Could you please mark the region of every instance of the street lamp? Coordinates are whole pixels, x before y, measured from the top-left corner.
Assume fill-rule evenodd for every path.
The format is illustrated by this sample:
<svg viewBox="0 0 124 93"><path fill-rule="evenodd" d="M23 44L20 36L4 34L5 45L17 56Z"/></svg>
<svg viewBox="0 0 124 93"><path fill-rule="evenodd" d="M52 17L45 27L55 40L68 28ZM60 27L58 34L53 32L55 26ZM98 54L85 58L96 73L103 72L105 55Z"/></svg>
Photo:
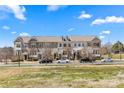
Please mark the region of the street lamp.
<svg viewBox="0 0 124 93"><path fill-rule="evenodd" d="M18 65L20 68L20 51L18 51Z"/></svg>
<svg viewBox="0 0 124 93"><path fill-rule="evenodd" d="M120 48L119 52L120 56L120 61L122 59L121 50Z"/></svg>
<svg viewBox="0 0 124 93"><path fill-rule="evenodd" d="M6 63L4 64L7 64L7 56L4 57L6 57L5 60L6 58Z"/></svg>

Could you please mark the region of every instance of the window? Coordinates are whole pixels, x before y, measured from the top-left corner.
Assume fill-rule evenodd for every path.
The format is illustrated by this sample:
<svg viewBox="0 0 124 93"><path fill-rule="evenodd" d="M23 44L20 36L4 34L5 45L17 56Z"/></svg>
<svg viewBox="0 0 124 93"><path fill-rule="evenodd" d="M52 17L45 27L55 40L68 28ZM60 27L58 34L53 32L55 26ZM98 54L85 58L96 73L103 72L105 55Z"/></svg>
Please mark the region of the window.
<svg viewBox="0 0 124 93"><path fill-rule="evenodd" d="M66 47L66 44L62 45L65 47Z"/></svg>
<svg viewBox="0 0 124 93"><path fill-rule="evenodd" d="M95 43L92 45L99 47L100 45L100 43Z"/></svg>
<svg viewBox="0 0 124 93"><path fill-rule="evenodd" d="M95 54L95 50L93 50L93 54Z"/></svg>
<svg viewBox="0 0 124 93"><path fill-rule="evenodd" d="M38 44L40 45L41 48L42 46L42 44Z"/></svg>
<svg viewBox="0 0 124 93"><path fill-rule="evenodd" d="M37 47L41 48L42 46L42 44L38 43L37 42Z"/></svg>
<svg viewBox="0 0 124 93"><path fill-rule="evenodd" d="M59 47L62 47L62 44L59 44Z"/></svg>
<svg viewBox="0 0 124 93"><path fill-rule="evenodd" d="M35 42L34 44L33 42L31 45L32 48L35 48L36 46Z"/></svg>
<svg viewBox="0 0 124 93"><path fill-rule="evenodd" d="M65 41L66 41L66 39L62 39Z"/></svg>
<svg viewBox="0 0 124 93"><path fill-rule="evenodd" d="M68 47L71 47L71 44L68 44Z"/></svg>
<svg viewBox="0 0 124 93"><path fill-rule="evenodd" d="M75 42L74 46L76 47L77 46Z"/></svg>
<svg viewBox="0 0 124 93"><path fill-rule="evenodd" d="M27 48L28 46L28 44L24 44L24 47Z"/></svg>
<svg viewBox="0 0 124 93"><path fill-rule="evenodd" d="M78 46L80 47L81 45L79 42Z"/></svg>
<svg viewBox="0 0 124 93"><path fill-rule="evenodd" d="M37 54L35 50L34 53L35 56Z"/></svg>
<svg viewBox="0 0 124 93"><path fill-rule="evenodd" d="M84 47L84 43L82 43L82 47Z"/></svg>
<svg viewBox="0 0 124 93"><path fill-rule="evenodd" d="M91 46L91 45L88 41L87 46Z"/></svg>
<svg viewBox="0 0 124 93"><path fill-rule="evenodd" d="M31 50L30 55L37 55L37 52L36 51L32 51Z"/></svg>
<svg viewBox="0 0 124 93"><path fill-rule="evenodd" d="M93 54L99 54L99 51L97 50L93 50Z"/></svg>
<svg viewBox="0 0 124 93"><path fill-rule="evenodd" d="M16 55L21 55L21 51L19 50L17 50L16 53Z"/></svg>
<svg viewBox="0 0 124 93"><path fill-rule="evenodd" d="M66 40L63 36L62 39L63 41L67 41Z"/></svg>
<svg viewBox="0 0 124 93"><path fill-rule="evenodd" d="M17 44L16 47L19 48L22 46L19 44Z"/></svg>
<svg viewBox="0 0 124 93"><path fill-rule="evenodd" d="M54 43L54 48L57 48L58 44L56 43ZM51 47L53 45L51 42Z"/></svg>

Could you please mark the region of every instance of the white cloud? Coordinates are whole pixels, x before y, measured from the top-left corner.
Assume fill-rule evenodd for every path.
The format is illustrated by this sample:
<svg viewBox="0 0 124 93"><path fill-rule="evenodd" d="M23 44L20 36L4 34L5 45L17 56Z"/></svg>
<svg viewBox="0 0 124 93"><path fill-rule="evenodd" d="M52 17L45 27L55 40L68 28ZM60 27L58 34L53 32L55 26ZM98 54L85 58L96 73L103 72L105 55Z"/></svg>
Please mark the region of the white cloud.
<svg viewBox="0 0 124 93"><path fill-rule="evenodd" d="M119 17L113 16L109 16L104 19L95 19L92 23L92 25L98 25L108 23L124 23L124 17L119 16L121 17Z"/></svg>
<svg viewBox="0 0 124 93"><path fill-rule="evenodd" d="M47 7L47 11L56 11L62 8L64 8L68 6L60 5L50 5Z"/></svg>
<svg viewBox="0 0 124 93"><path fill-rule="evenodd" d="M10 30L10 27L5 25L1 28L5 30Z"/></svg>
<svg viewBox="0 0 124 93"><path fill-rule="evenodd" d="M18 33L14 31L10 33L15 34Z"/></svg>
<svg viewBox="0 0 124 93"><path fill-rule="evenodd" d="M13 11L15 17L18 19L22 20L26 20L24 13L25 12L25 8L22 6L14 5L16 6L9 5L11 6L7 6Z"/></svg>
<svg viewBox="0 0 124 93"><path fill-rule="evenodd" d="M99 36L100 39L104 39L105 37L106 36L101 36L103 35Z"/></svg>
<svg viewBox="0 0 124 93"><path fill-rule="evenodd" d="M30 36L30 34L25 32L23 32L18 35L20 36Z"/></svg>
<svg viewBox="0 0 124 93"><path fill-rule="evenodd" d="M104 39L106 35L108 35L112 32L108 30L105 31L100 32L102 33L98 33L100 34L99 38L102 39Z"/></svg>
<svg viewBox="0 0 124 93"><path fill-rule="evenodd" d="M16 18L20 20L26 20L26 18L24 14L26 10L24 6L14 5L2 5L4 6L0 6L0 11L8 13L13 13L15 17Z"/></svg>
<svg viewBox="0 0 124 93"><path fill-rule="evenodd" d="M97 19L93 21L92 24L93 25L97 25L105 23L105 20L103 19Z"/></svg>
<svg viewBox="0 0 124 93"><path fill-rule="evenodd" d="M105 30L107 31L103 31L99 34L103 35L102 34L108 35L112 32L108 30L109 31Z"/></svg>
<svg viewBox="0 0 124 93"><path fill-rule="evenodd" d="M88 14L84 11L82 11L80 15L79 14L78 19L88 19L92 17L92 15L90 14Z"/></svg>
<svg viewBox="0 0 124 93"><path fill-rule="evenodd" d="M71 28L67 30L70 31L68 32L75 30L75 28Z"/></svg>

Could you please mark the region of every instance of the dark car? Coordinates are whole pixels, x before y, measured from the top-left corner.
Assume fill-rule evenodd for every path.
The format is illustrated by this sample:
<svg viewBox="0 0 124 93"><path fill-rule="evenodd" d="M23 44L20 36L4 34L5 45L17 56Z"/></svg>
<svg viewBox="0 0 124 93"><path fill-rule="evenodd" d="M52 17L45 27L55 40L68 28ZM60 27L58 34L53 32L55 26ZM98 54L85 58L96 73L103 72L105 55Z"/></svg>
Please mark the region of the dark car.
<svg viewBox="0 0 124 93"><path fill-rule="evenodd" d="M85 57L86 58L82 58L80 59L80 63L81 63L94 62L95 60L95 58L91 58Z"/></svg>
<svg viewBox="0 0 124 93"><path fill-rule="evenodd" d="M43 59L39 61L40 65L42 63L52 63L53 62L52 59Z"/></svg>

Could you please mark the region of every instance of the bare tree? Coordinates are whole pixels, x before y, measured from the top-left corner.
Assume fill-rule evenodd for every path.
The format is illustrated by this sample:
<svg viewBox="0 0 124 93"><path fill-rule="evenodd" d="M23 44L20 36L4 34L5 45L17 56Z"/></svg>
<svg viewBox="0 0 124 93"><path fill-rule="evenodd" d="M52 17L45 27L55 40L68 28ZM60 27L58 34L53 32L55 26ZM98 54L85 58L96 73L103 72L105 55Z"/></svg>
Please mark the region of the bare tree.
<svg viewBox="0 0 124 93"><path fill-rule="evenodd" d="M109 42L105 44L104 47L106 47L108 52L108 57L111 57L112 50L112 46L111 42Z"/></svg>
<svg viewBox="0 0 124 93"><path fill-rule="evenodd" d="M84 47L81 51L80 58L86 59L90 61L91 62L95 61L95 55L92 53L91 53L89 49L85 47L85 49Z"/></svg>
<svg viewBox="0 0 124 93"><path fill-rule="evenodd" d="M0 56L1 62L3 59L6 64L7 64L7 61L12 59L12 58L14 54L13 48L11 47L3 47L5 48L1 48L0 51Z"/></svg>
<svg viewBox="0 0 124 93"><path fill-rule="evenodd" d="M100 52L101 55L105 55L109 53L108 50L108 48L106 47L101 47Z"/></svg>
<svg viewBox="0 0 124 93"><path fill-rule="evenodd" d="M52 52L51 48L45 48L44 52L42 54L42 58L47 59L52 59L53 58L52 53Z"/></svg>
<svg viewBox="0 0 124 93"><path fill-rule="evenodd" d="M72 55L71 54L71 47L67 47L63 49L65 50L64 51L63 55L68 55L66 56L70 59Z"/></svg>

